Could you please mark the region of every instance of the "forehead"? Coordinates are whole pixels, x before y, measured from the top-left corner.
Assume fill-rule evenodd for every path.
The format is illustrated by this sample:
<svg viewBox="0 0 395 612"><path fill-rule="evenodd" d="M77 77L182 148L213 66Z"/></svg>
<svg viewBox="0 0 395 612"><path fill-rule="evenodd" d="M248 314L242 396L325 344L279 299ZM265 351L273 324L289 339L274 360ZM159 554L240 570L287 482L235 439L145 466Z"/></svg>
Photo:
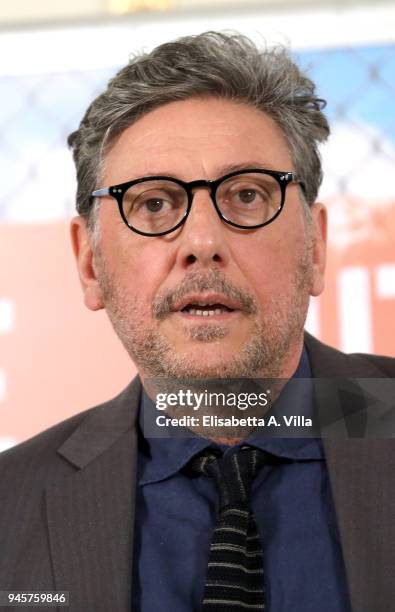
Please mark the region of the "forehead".
<svg viewBox="0 0 395 612"><path fill-rule="evenodd" d="M104 179L106 183L117 183L144 176L159 174L169 174L185 180L193 180L197 178L215 178L235 167L248 165L288 171L293 169L287 141L278 125L265 113L247 104L215 98L192 98L187 100L168 103L148 113L123 131L114 141L104 160Z"/></svg>

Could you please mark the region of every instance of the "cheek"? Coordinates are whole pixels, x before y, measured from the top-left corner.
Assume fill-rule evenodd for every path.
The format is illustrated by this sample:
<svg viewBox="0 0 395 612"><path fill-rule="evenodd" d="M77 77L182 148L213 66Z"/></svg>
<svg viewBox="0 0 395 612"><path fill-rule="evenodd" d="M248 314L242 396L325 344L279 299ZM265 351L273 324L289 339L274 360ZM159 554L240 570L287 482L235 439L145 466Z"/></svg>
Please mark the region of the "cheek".
<svg viewBox="0 0 395 612"><path fill-rule="evenodd" d="M112 254L111 269L114 282L123 296L123 301L130 304L137 315L144 319L150 318L153 299L156 295L167 274L166 261L164 254L155 249L153 244L148 243L148 239L136 240L134 236L128 236L120 241L117 249L116 255Z"/></svg>
<svg viewBox="0 0 395 612"><path fill-rule="evenodd" d="M245 242L237 251L237 258L240 270L249 285L254 289L259 301L263 304L284 295L292 284L298 264L304 252L304 245L303 238L295 233L285 241L282 237L269 232L263 235L264 227L261 235L249 236L250 240Z"/></svg>
<svg viewBox="0 0 395 612"><path fill-rule="evenodd" d="M119 215L115 215L115 211L103 208L101 220L101 233L100 246L105 265L106 273L109 277L113 293L118 296L117 300L120 307L128 311L130 315L137 320L145 321L151 318L151 309L153 300L168 274L169 266L168 245L150 238L140 236L126 227Z"/></svg>

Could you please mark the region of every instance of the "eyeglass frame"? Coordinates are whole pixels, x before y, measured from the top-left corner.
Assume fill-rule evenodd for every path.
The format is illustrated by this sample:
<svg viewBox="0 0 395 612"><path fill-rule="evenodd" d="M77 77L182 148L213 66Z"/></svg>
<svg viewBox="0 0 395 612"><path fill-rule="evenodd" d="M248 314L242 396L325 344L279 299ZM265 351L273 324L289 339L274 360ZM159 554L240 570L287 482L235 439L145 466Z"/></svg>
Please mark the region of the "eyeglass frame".
<svg viewBox="0 0 395 612"><path fill-rule="evenodd" d="M126 182L95 190L91 194L92 198L109 196L112 197L117 201L120 214L124 222L128 228L136 233L149 237L157 237L166 235L174 231L180 227L186 222L192 207L194 194L192 190L196 188L204 188L209 189L211 200L217 213L221 220L230 225L239 229L252 230L263 227L273 222L280 214L284 206L285 201L286 187L291 183L299 184L305 195L306 191L305 185L294 171L282 171L259 168L252 168L250 169L236 170L214 180L198 179L193 181L187 182L174 177L159 175L149 176L131 180ZM224 216L219 207L216 200L216 193L220 185L228 179L234 176L255 173L270 175L276 179L279 184L281 192L281 203L273 217L263 223L252 226L243 226L231 221ZM183 188L187 195L188 201L185 213L178 223L172 228L168 230L156 233L149 233L138 229L129 224L123 210L123 197L127 190L134 185L154 180L165 180L173 182Z"/></svg>

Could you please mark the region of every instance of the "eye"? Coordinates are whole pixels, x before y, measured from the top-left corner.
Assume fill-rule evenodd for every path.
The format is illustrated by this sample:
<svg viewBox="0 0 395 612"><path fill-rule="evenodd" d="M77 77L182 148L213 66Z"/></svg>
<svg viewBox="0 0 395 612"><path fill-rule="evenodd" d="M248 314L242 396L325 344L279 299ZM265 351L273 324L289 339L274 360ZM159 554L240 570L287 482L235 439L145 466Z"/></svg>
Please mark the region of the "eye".
<svg viewBox="0 0 395 612"><path fill-rule="evenodd" d="M258 196L259 195L255 189L250 188L246 188L239 191L238 191L236 195L241 202L248 204L252 203Z"/></svg>
<svg viewBox="0 0 395 612"><path fill-rule="evenodd" d="M171 194L164 192L166 191L153 190L149 190L138 195L133 204L133 210L136 212L157 214L166 212L172 209L175 205L174 199Z"/></svg>
<svg viewBox="0 0 395 612"><path fill-rule="evenodd" d="M270 199L270 195L264 187L262 186L248 184L244 185L236 184L230 188L226 197L226 200L235 205L261 205L268 202Z"/></svg>
<svg viewBox="0 0 395 612"><path fill-rule="evenodd" d="M166 203L164 199L160 198L151 198L146 200L141 203L141 206L145 206L146 210L153 213L161 212Z"/></svg>
<svg viewBox="0 0 395 612"><path fill-rule="evenodd" d="M180 206L178 194L165 189L152 188L141 191L134 189L129 190L124 198L124 209L128 215L149 215L156 216L169 213Z"/></svg>

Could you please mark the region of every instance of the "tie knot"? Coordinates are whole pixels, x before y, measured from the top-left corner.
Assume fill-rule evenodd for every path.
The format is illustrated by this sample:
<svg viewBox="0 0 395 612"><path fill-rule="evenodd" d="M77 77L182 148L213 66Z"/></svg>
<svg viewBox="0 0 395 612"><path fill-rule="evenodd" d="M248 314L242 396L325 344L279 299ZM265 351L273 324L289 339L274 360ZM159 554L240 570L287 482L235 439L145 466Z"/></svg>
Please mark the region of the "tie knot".
<svg viewBox="0 0 395 612"><path fill-rule="evenodd" d="M249 446L241 447L237 452L221 455L211 449L206 449L198 455L192 458L189 464L190 470L196 474L202 474L214 478L219 491L220 501L220 509L230 506L239 505L248 506L249 504L252 482L265 462L266 456L265 452Z"/></svg>

